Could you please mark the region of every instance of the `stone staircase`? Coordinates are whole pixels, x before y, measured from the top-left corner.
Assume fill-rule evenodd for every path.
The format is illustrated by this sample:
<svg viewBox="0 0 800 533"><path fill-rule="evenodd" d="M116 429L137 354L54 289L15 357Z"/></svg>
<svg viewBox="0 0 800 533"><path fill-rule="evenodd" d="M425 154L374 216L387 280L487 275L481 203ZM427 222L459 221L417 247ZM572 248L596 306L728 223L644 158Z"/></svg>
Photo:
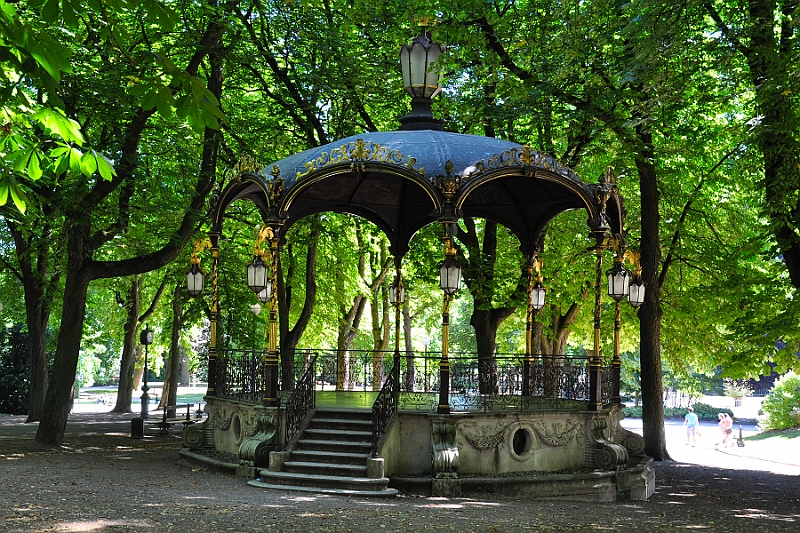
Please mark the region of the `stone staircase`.
<svg viewBox="0 0 800 533"><path fill-rule="evenodd" d="M260 477L249 482L251 486L274 489L366 496L395 496L399 491L388 487L389 478L369 478L367 465L372 447L372 415L370 411L360 410L346 410L320 409L315 412L307 427L300 436L280 471L260 470Z"/></svg>

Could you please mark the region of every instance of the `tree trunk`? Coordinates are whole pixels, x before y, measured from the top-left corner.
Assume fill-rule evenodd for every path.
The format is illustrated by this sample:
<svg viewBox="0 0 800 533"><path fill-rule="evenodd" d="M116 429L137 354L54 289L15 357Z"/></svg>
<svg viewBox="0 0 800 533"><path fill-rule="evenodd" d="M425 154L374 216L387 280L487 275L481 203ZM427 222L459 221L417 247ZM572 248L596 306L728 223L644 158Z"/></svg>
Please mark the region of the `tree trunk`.
<svg viewBox="0 0 800 533"><path fill-rule="evenodd" d="M35 250L15 222L10 220L6 221L15 243L15 249L20 269L20 278L23 286L26 312L26 321L29 337L29 408L26 423L40 421L43 412L47 385L47 360L46 353L47 327L50 314L50 300L47 296L48 292L53 292L60 276L57 272L50 280L50 248L51 244L49 219L45 218L41 234L35 242Z"/></svg>
<svg viewBox="0 0 800 533"><path fill-rule="evenodd" d="M661 262L661 252L659 226L660 221L659 206L660 199L652 145L652 136L639 125L636 129L642 146L635 160L639 177L641 200L641 222L642 226L641 257L642 276L646 289L644 303L638 312L640 327L640 361L641 369L643 434L645 441L645 453L656 460L669 460L666 443L662 397L661 328L662 310L660 306L660 288L659 269Z"/></svg>
<svg viewBox="0 0 800 533"><path fill-rule="evenodd" d="M181 284L177 284L173 292L172 311L172 323L170 348L165 381L162 394L161 407L164 408L177 405L177 395L182 349L180 342L180 337L183 326L183 322L184 292ZM175 417L175 408L168 410L168 417Z"/></svg>
<svg viewBox="0 0 800 533"><path fill-rule="evenodd" d="M371 297L370 307L371 311L373 344L372 349L373 354L372 369L372 391L380 391L385 373L384 362L384 357L391 338L390 315L390 310L395 310L390 305L387 286L384 282L371 292ZM372 260L372 271L378 270L388 257L387 240L382 242L380 256L376 259L375 254L371 254Z"/></svg>
<svg viewBox="0 0 800 533"><path fill-rule="evenodd" d="M291 306L291 285L285 283L282 268L282 261L278 265L278 294L282 384L282 390L293 390L295 381L295 364L294 359L296 347L307 327L314 310L316 300L317 286L316 280L317 272L316 268L318 243L321 232L320 228L315 228L310 231L306 259L305 282L305 296L303 307L293 328L289 329L289 314ZM292 280L291 274L285 279Z"/></svg>
<svg viewBox="0 0 800 533"><path fill-rule="evenodd" d="M478 355L479 381L479 389L482 394L492 394L497 392L496 334L499 327L516 310L516 306L502 305L492 308L492 302L494 295L494 272L497 248L497 223L490 220L485 221L482 244L480 245L474 220L466 217L465 222L468 231L458 228L457 238L469 250L469 260L463 271L464 280L473 297L473 310L469 324L474 328ZM516 291L524 291L528 281L518 283Z"/></svg>
<svg viewBox="0 0 800 533"><path fill-rule="evenodd" d="M71 398L78 361L86 308L87 291L91 279L85 268L85 253L88 230L88 226L75 224L69 232L66 278L61 323L52 373L50 377L45 400L45 409L36 434L36 442L45 445L60 446L63 441L67 420L72 403Z"/></svg>
<svg viewBox="0 0 800 533"><path fill-rule="evenodd" d="M124 331L123 350L121 359L116 401L115 405L111 412L120 413L126 413L131 412L132 395L134 388L134 371L136 364L136 346L138 342L137 335L139 327L141 279L137 274L131 278L127 298L120 302L127 310Z"/></svg>

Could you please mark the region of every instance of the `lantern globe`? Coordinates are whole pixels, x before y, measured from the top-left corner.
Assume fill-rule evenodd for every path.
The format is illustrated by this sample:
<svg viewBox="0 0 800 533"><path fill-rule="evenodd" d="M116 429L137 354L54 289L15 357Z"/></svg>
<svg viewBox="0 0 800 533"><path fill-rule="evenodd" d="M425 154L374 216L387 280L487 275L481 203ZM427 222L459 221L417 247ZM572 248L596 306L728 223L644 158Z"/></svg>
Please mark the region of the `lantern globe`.
<svg viewBox="0 0 800 533"><path fill-rule="evenodd" d="M390 287L390 303L393 305L401 305L405 302L406 292L406 287L402 284L395 284Z"/></svg>
<svg viewBox="0 0 800 533"><path fill-rule="evenodd" d="M193 263L187 273L187 290L192 297L196 297L200 295L204 288L204 273L196 263Z"/></svg>
<svg viewBox="0 0 800 533"><path fill-rule="evenodd" d="M537 311L541 310L544 306L545 302L546 290L542 284L542 283L537 281L534 285L531 291L531 300L533 309Z"/></svg>
<svg viewBox="0 0 800 533"><path fill-rule="evenodd" d="M461 266L454 256L448 255L447 257L440 267L440 287L445 294L452 295L456 293L460 289L461 283Z"/></svg>
<svg viewBox="0 0 800 533"><path fill-rule="evenodd" d="M247 283L249 288L257 294L265 289L269 280L268 279L268 269L266 264L260 255L256 255L252 261L247 265Z"/></svg>
<svg viewBox="0 0 800 533"><path fill-rule="evenodd" d="M645 291L645 286L640 276L634 276L631 281L628 290L627 298L630 305L635 308L639 307L644 303Z"/></svg>
<svg viewBox="0 0 800 533"><path fill-rule="evenodd" d="M621 262L616 261L611 269L609 269L606 273L608 281L608 295L617 301L620 301L628 295L628 288L630 281L630 272L626 269L624 267Z"/></svg>
<svg viewBox="0 0 800 533"><path fill-rule="evenodd" d="M258 292L257 297L261 303L265 303L271 300L272 294L272 281L267 279L266 286L262 290Z"/></svg>
<svg viewBox="0 0 800 533"><path fill-rule="evenodd" d="M441 90L439 69L435 64L443 50L441 45L432 41L429 33L423 27L420 35L413 40L411 44L403 45L400 52L400 58L404 87L408 94L416 98L434 98Z"/></svg>

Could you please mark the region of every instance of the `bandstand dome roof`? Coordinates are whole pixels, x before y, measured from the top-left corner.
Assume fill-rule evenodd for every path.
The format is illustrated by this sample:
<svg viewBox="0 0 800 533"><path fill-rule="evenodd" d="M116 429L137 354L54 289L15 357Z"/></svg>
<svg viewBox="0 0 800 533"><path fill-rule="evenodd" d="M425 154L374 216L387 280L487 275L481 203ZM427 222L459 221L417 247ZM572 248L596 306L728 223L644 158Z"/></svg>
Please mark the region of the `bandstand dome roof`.
<svg viewBox="0 0 800 533"><path fill-rule="evenodd" d="M395 257L406 254L411 239L420 228L437 221L453 221L461 217L481 217L493 220L507 227L519 238L521 251L528 256L536 250L543 227L557 214L570 209L586 209L590 231L597 233L622 233L622 205L612 178L602 175L599 183L585 183L569 168L558 163L553 157L512 142L493 138L426 129L363 133L297 153L267 166L243 173L222 191L215 208L215 230L220 232L225 210L235 199L246 198L254 201L262 211L265 221L284 230L303 217L325 211L351 213L369 219L386 233Z"/></svg>

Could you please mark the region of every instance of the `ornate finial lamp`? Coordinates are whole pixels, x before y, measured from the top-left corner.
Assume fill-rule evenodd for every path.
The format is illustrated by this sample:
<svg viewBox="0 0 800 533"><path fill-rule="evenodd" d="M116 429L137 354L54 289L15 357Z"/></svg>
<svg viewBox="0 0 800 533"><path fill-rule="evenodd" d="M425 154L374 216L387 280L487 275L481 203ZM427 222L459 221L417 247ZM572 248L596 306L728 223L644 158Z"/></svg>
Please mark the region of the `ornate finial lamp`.
<svg viewBox="0 0 800 533"><path fill-rule="evenodd" d="M403 45L400 52L400 59L405 90L412 98L412 110L410 114L400 118L401 125L400 130L418 130L422 129L437 130L443 129L440 121L434 119L431 106L433 98L441 91L440 72L435 64L444 50L442 46L432 40L428 30L429 21L425 19L418 22L421 29L420 35L409 44Z"/></svg>

